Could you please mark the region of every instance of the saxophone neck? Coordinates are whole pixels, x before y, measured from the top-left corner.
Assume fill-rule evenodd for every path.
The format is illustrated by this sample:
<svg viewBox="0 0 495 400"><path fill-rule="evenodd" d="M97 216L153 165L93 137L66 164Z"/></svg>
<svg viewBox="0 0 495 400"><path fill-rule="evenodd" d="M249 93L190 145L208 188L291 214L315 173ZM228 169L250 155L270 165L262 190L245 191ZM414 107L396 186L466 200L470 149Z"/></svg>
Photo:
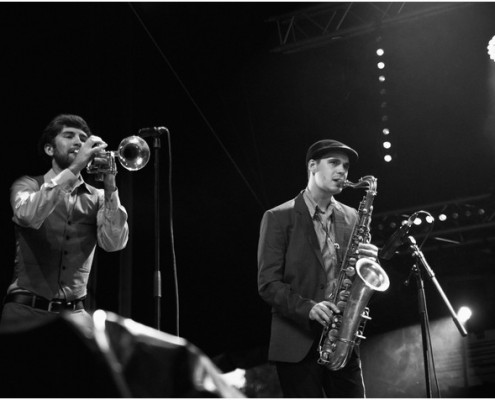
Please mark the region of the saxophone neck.
<svg viewBox="0 0 495 400"><path fill-rule="evenodd" d="M376 196L377 188L377 178L371 175L367 175L367 176L362 177L357 181L359 182L354 183L348 180L344 181L343 188L351 187L352 189L364 188L368 191L374 193Z"/></svg>

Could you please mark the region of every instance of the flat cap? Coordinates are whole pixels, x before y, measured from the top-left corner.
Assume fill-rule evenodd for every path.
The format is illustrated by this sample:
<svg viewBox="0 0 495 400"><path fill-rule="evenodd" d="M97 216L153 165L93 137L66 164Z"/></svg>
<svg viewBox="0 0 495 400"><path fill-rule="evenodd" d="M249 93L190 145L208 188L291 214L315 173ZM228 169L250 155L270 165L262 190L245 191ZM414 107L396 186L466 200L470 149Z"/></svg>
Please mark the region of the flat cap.
<svg viewBox="0 0 495 400"><path fill-rule="evenodd" d="M310 159L317 160L323 158L327 154L333 151L339 150L347 154L350 160L354 162L358 160L358 155L357 151L346 145L338 141L330 139L324 139L314 143L308 148L306 156L306 166Z"/></svg>

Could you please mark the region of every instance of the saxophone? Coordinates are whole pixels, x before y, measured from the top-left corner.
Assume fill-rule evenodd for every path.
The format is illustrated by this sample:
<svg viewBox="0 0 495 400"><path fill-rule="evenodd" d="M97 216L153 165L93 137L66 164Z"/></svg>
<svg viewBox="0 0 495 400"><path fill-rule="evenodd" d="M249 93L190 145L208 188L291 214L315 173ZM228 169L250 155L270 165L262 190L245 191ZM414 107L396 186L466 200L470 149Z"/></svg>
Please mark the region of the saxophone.
<svg viewBox="0 0 495 400"><path fill-rule="evenodd" d="M342 262L337 284L328 300L336 304L341 312L337 314L333 314L330 320L323 329L318 348L319 355L318 364L323 365L330 370L336 371L345 367L352 353L354 346L359 344L360 340L365 338L363 334L366 321L370 320L368 302L374 291L386 291L390 284L388 276L378 263L368 258L358 258L358 244L363 243L369 243L371 239L370 232L370 226L373 200L377 193L377 179L369 175L362 177L356 184L345 180L344 187L360 188L365 187L367 192L359 205L357 222L353 229L347 250Z"/></svg>

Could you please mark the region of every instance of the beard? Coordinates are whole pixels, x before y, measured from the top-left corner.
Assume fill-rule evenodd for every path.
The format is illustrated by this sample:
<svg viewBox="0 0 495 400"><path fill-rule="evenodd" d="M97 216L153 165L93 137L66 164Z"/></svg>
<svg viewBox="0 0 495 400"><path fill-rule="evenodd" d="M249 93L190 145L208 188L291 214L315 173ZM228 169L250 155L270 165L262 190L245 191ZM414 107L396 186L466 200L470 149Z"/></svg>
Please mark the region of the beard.
<svg viewBox="0 0 495 400"><path fill-rule="evenodd" d="M61 169L65 169L69 167L72 163L73 159L70 155L71 154L64 154L60 152L55 148L53 156L53 158L55 162Z"/></svg>

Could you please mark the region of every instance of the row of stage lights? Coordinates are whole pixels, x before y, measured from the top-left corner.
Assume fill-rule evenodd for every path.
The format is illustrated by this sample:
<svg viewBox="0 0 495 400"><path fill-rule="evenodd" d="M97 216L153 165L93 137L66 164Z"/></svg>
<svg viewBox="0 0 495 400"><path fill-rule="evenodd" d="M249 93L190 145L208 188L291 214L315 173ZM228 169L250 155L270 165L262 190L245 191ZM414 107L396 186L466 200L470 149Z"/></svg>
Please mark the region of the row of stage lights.
<svg viewBox="0 0 495 400"><path fill-rule="evenodd" d="M391 149L392 145L390 140L389 117L387 113L387 104L386 97L387 91L386 86L385 67L385 63L384 59L385 51L381 45L382 37L378 35L377 40L378 49L375 51L378 58L377 64L378 72L379 92L381 100L380 99L381 121L381 130L383 137L382 145L384 153L384 161L388 163L392 161L392 151Z"/></svg>
<svg viewBox="0 0 495 400"><path fill-rule="evenodd" d="M432 224L437 221L439 224L451 222L468 224L469 222L476 223L478 222L486 216L486 211L484 208L472 209L468 208L463 210L457 210L449 212L440 212L436 215L436 219L433 215L426 213L417 217L412 221L415 226L427 225ZM391 218L389 217L380 221L377 221L376 228L380 231L391 229L396 229L405 224L408 220L408 215L401 215L400 217L394 218L390 221L386 223L385 220Z"/></svg>
<svg viewBox="0 0 495 400"><path fill-rule="evenodd" d="M384 59L385 51L381 45L382 37L378 36L376 40L377 44L376 54L378 58L377 65L378 70L379 92L381 99L380 107L381 111L381 129L383 137L382 145L384 153L384 161L388 163L392 161L392 145L390 137L389 118L387 111L387 105L386 96L387 92L386 85L385 67L386 67ZM487 47L488 53L491 59L495 62L495 35L490 41Z"/></svg>

